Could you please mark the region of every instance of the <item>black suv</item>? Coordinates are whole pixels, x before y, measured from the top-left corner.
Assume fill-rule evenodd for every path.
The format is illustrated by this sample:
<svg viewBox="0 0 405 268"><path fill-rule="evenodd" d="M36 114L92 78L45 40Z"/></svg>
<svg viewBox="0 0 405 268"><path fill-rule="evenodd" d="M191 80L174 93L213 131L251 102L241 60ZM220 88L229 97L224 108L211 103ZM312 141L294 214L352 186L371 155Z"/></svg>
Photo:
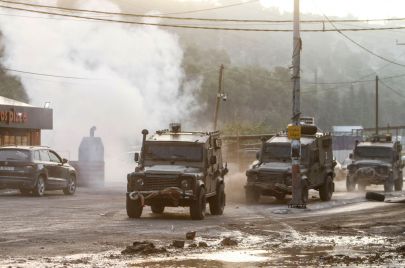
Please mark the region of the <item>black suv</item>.
<svg viewBox="0 0 405 268"><path fill-rule="evenodd" d="M36 196L43 196L46 190L62 190L67 195L74 195L76 188L76 173L74 168L68 164L68 160L62 158L55 152L47 147L35 146L5 146L0 148L0 189L8 188L11 189L19 189L23 195L31 192Z"/></svg>

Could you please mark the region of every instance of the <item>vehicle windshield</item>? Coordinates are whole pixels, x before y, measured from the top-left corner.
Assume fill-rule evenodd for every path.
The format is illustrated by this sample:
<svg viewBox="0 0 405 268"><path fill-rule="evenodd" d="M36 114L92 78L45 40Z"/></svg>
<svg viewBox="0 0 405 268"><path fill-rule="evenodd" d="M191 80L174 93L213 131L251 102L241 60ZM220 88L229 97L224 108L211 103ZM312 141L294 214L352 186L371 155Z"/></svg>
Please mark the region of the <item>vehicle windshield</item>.
<svg viewBox="0 0 405 268"><path fill-rule="evenodd" d="M198 145L180 144L174 144L150 143L145 146L145 159L148 160L179 161L196 162L202 161L203 157L203 153L202 146Z"/></svg>
<svg viewBox="0 0 405 268"><path fill-rule="evenodd" d="M270 143L265 145L264 149L262 152L262 161L264 162L281 161L285 162L291 160L291 144L289 143ZM302 146L301 149L301 160L304 161L307 159L307 146Z"/></svg>
<svg viewBox="0 0 405 268"><path fill-rule="evenodd" d="M383 159L388 160L392 159L393 155L393 152L391 148L377 147L357 147L355 150L354 154L356 159Z"/></svg>
<svg viewBox="0 0 405 268"><path fill-rule="evenodd" d="M29 161L30 159L30 152L26 150L14 149L1 149L0 152L0 161Z"/></svg>

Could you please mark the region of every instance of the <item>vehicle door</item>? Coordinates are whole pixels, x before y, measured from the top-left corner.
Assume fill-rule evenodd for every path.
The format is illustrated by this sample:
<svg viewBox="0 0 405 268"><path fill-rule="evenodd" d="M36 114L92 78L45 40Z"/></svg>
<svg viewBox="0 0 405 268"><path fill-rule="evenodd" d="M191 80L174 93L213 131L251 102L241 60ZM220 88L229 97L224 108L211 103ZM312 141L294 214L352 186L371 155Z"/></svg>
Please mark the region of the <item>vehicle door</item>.
<svg viewBox="0 0 405 268"><path fill-rule="evenodd" d="M62 159L57 153L51 150L48 151L51 163L53 163L51 172L54 179L53 179L56 183L58 186L62 186L63 187L67 185L68 173L68 168L67 166L63 164Z"/></svg>
<svg viewBox="0 0 405 268"><path fill-rule="evenodd" d="M54 174L55 173L54 170L55 163L51 162L50 157L48 153L48 150L44 149L40 149L42 150L39 150L40 159L44 169L46 170L48 178L47 179L47 186L48 188L52 188L57 186L57 182L55 177Z"/></svg>

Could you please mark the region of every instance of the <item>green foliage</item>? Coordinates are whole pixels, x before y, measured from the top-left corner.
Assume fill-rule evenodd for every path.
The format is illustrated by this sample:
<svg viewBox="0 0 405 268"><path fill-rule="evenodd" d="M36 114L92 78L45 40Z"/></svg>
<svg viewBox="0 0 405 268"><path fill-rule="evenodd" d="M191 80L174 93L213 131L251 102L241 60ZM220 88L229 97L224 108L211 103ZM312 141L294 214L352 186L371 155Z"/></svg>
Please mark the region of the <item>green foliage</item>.
<svg viewBox="0 0 405 268"><path fill-rule="evenodd" d="M29 102L29 98L19 78L10 75L4 72L0 65L0 96L1 96L16 100L23 102Z"/></svg>

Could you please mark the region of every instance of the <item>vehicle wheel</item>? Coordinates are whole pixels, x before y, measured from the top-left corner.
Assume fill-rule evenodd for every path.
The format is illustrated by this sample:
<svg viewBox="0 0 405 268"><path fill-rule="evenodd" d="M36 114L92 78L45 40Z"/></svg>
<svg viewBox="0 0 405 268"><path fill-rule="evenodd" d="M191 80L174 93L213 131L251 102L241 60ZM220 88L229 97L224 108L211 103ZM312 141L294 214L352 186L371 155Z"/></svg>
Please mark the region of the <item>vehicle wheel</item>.
<svg viewBox="0 0 405 268"><path fill-rule="evenodd" d="M390 177L384 184L384 192L392 192L394 188L394 183L391 179Z"/></svg>
<svg viewBox="0 0 405 268"><path fill-rule="evenodd" d="M29 195L31 191L30 189L21 188L19 189L22 195Z"/></svg>
<svg viewBox="0 0 405 268"><path fill-rule="evenodd" d="M206 204L205 190L202 186L199 191L199 193L197 199L192 201L192 202L190 206L190 211L191 219L194 220L200 220L204 219L205 216Z"/></svg>
<svg viewBox="0 0 405 268"><path fill-rule="evenodd" d="M330 201L332 197L333 191L333 181L330 175L328 175L325 180L324 184L319 188L319 192L320 198L322 201Z"/></svg>
<svg viewBox="0 0 405 268"><path fill-rule="evenodd" d="M301 195L303 203L306 204L308 203L308 188L309 187L305 186L303 188L302 186L302 191Z"/></svg>
<svg viewBox="0 0 405 268"><path fill-rule="evenodd" d="M76 189L76 185L77 185L76 181L76 177L73 175L71 175L69 179L69 181L67 187L63 189L64 194L67 195L73 195L75 193Z"/></svg>
<svg viewBox="0 0 405 268"><path fill-rule="evenodd" d="M129 218L140 218L140 217L142 213L143 209L140 199L134 200L130 199L127 195L126 200L126 206L127 214Z"/></svg>
<svg viewBox="0 0 405 268"><path fill-rule="evenodd" d="M32 191L33 193L33 195L40 197L44 195L45 189L46 188L45 184L45 180L43 176L39 176L37 181L36 185Z"/></svg>
<svg viewBox="0 0 405 268"><path fill-rule="evenodd" d="M357 184L357 187L358 191L365 191L366 189L366 185L364 184Z"/></svg>
<svg viewBox="0 0 405 268"><path fill-rule="evenodd" d="M222 215L224 210L225 204L225 199L224 184L220 184L217 190L217 191L216 195L209 200L209 206L211 215Z"/></svg>
<svg viewBox="0 0 405 268"><path fill-rule="evenodd" d="M162 214L165 208L165 206L161 205L151 205L151 209L153 213L158 214Z"/></svg>
<svg viewBox="0 0 405 268"><path fill-rule="evenodd" d="M403 187L403 178L401 174L398 179L395 182L395 191L402 191Z"/></svg>
<svg viewBox="0 0 405 268"><path fill-rule="evenodd" d="M260 194L256 191L252 189L246 189L245 191L246 203L249 204L256 204L258 203L260 198Z"/></svg>
<svg viewBox="0 0 405 268"><path fill-rule="evenodd" d="M348 192L353 192L355 190L356 184L353 180L353 179L348 176L346 179L346 188Z"/></svg>

